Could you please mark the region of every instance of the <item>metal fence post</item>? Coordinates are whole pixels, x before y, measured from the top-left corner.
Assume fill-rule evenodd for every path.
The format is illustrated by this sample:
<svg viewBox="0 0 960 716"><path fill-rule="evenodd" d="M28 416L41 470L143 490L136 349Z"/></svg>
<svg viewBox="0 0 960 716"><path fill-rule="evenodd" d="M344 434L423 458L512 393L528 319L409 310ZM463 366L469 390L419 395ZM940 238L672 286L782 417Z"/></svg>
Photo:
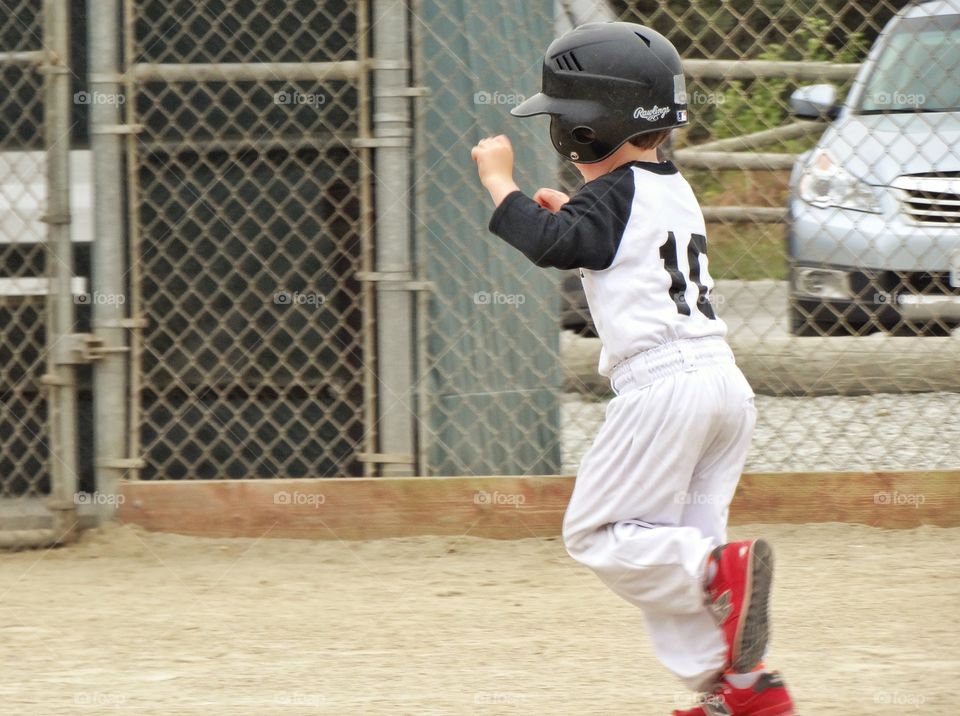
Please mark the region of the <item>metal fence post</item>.
<svg viewBox="0 0 960 716"><path fill-rule="evenodd" d="M414 396L413 391L414 339L411 247L409 205L411 150L408 25L408 4L379 0L373 3L375 109L373 117L375 187L377 219L375 233L378 308L377 317L379 404L377 414L382 475L412 475L415 468Z"/></svg>
<svg viewBox="0 0 960 716"><path fill-rule="evenodd" d="M126 297L123 243L124 239L123 180L121 105L122 89L118 71L120 30L118 0L100 0L89 5L88 39L90 58L90 94L116 100L90 103L90 120L94 222L94 240L92 244L92 271L95 291L113 300L92 301L92 329L103 348L100 358L95 362L93 375L95 466L97 491L110 496L119 490L119 481L132 465L125 460L126 435L128 430L127 409ZM100 519L109 519L115 511L117 500L102 500L97 503Z"/></svg>
<svg viewBox="0 0 960 716"><path fill-rule="evenodd" d="M68 0L44 0L44 42L47 58L44 67L44 144L46 153L47 205L44 220L47 225L47 273L49 278L47 340L47 375L45 379L49 387L50 451L51 492L48 505L55 518L54 528L59 542L71 538L76 526L78 477L78 456L76 438L78 425L76 368L73 362L75 306L71 286L73 271L73 251L70 232L70 173L69 168L70 130L69 9Z"/></svg>

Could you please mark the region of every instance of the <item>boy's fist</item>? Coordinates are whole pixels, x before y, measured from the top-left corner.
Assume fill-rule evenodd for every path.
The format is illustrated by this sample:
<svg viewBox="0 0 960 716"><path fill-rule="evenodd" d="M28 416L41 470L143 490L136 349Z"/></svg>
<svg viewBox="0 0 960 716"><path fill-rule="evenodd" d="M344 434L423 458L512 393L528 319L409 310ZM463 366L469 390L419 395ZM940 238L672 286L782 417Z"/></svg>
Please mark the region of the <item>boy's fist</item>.
<svg viewBox="0 0 960 716"><path fill-rule="evenodd" d="M476 162L481 182L487 187L492 183L503 180L512 181L514 153L509 138L504 135L499 135L495 137L482 139L471 151L471 158Z"/></svg>
<svg viewBox="0 0 960 716"><path fill-rule="evenodd" d="M533 198L540 206L554 213L560 210L563 205L570 201L570 197L563 192L550 188L541 188L534 194Z"/></svg>
<svg viewBox="0 0 960 716"><path fill-rule="evenodd" d="M481 183L490 193L495 203L499 205L506 196L518 189L513 180L513 169L514 153L509 139L504 135L499 135L495 137L482 139L471 151L471 158L476 162Z"/></svg>

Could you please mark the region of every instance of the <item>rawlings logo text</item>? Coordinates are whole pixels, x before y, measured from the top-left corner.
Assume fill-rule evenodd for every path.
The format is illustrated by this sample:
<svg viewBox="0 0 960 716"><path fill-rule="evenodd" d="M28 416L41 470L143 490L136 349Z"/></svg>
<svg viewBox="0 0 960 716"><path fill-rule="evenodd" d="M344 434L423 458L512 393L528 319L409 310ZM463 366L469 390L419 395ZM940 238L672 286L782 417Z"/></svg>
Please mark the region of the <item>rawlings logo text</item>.
<svg viewBox="0 0 960 716"><path fill-rule="evenodd" d="M654 107L647 109L640 107L636 108L633 114L634 119L642 118L651 122L661 119L669 112L669 108L665 107L661 108L654 104Z"/></svg>

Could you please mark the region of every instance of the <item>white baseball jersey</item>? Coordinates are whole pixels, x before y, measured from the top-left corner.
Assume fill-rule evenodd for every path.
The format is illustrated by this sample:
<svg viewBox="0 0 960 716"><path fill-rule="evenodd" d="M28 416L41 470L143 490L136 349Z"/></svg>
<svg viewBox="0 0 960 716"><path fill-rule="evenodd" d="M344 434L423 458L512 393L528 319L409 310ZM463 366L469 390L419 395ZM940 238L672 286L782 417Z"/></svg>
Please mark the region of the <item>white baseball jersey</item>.
<svg viewBox="0 0 960 716"><path fill-rule="evenodd" d="M708 296L713 283L707 267L705 222L694 192L672 163L635 162L624 165L584 185L560 211L551 214L519 191L507 196L491 217L490 230L520 250L537 265L580 270L587 300L602 345L599 372L606 377L615 365L640 352L679 339L726 335L726 326L717 316Z"/></svg>

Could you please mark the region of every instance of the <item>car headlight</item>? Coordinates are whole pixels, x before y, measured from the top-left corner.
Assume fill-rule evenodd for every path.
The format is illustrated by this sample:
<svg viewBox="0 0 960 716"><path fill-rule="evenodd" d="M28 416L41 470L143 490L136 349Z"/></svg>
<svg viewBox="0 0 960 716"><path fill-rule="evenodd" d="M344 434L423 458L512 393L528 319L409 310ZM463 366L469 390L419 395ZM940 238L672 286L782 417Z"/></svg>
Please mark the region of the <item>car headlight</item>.
<svg viewBox="0 0 960 716"><path fill-rule="evenodd" d="M870 185L856 178L843 168L830 153L821 149L813 154L802 171L798 184L798 192L801 199L814 206L822 208L832 206L866 212L881 213L876 193Z"/></svg>

